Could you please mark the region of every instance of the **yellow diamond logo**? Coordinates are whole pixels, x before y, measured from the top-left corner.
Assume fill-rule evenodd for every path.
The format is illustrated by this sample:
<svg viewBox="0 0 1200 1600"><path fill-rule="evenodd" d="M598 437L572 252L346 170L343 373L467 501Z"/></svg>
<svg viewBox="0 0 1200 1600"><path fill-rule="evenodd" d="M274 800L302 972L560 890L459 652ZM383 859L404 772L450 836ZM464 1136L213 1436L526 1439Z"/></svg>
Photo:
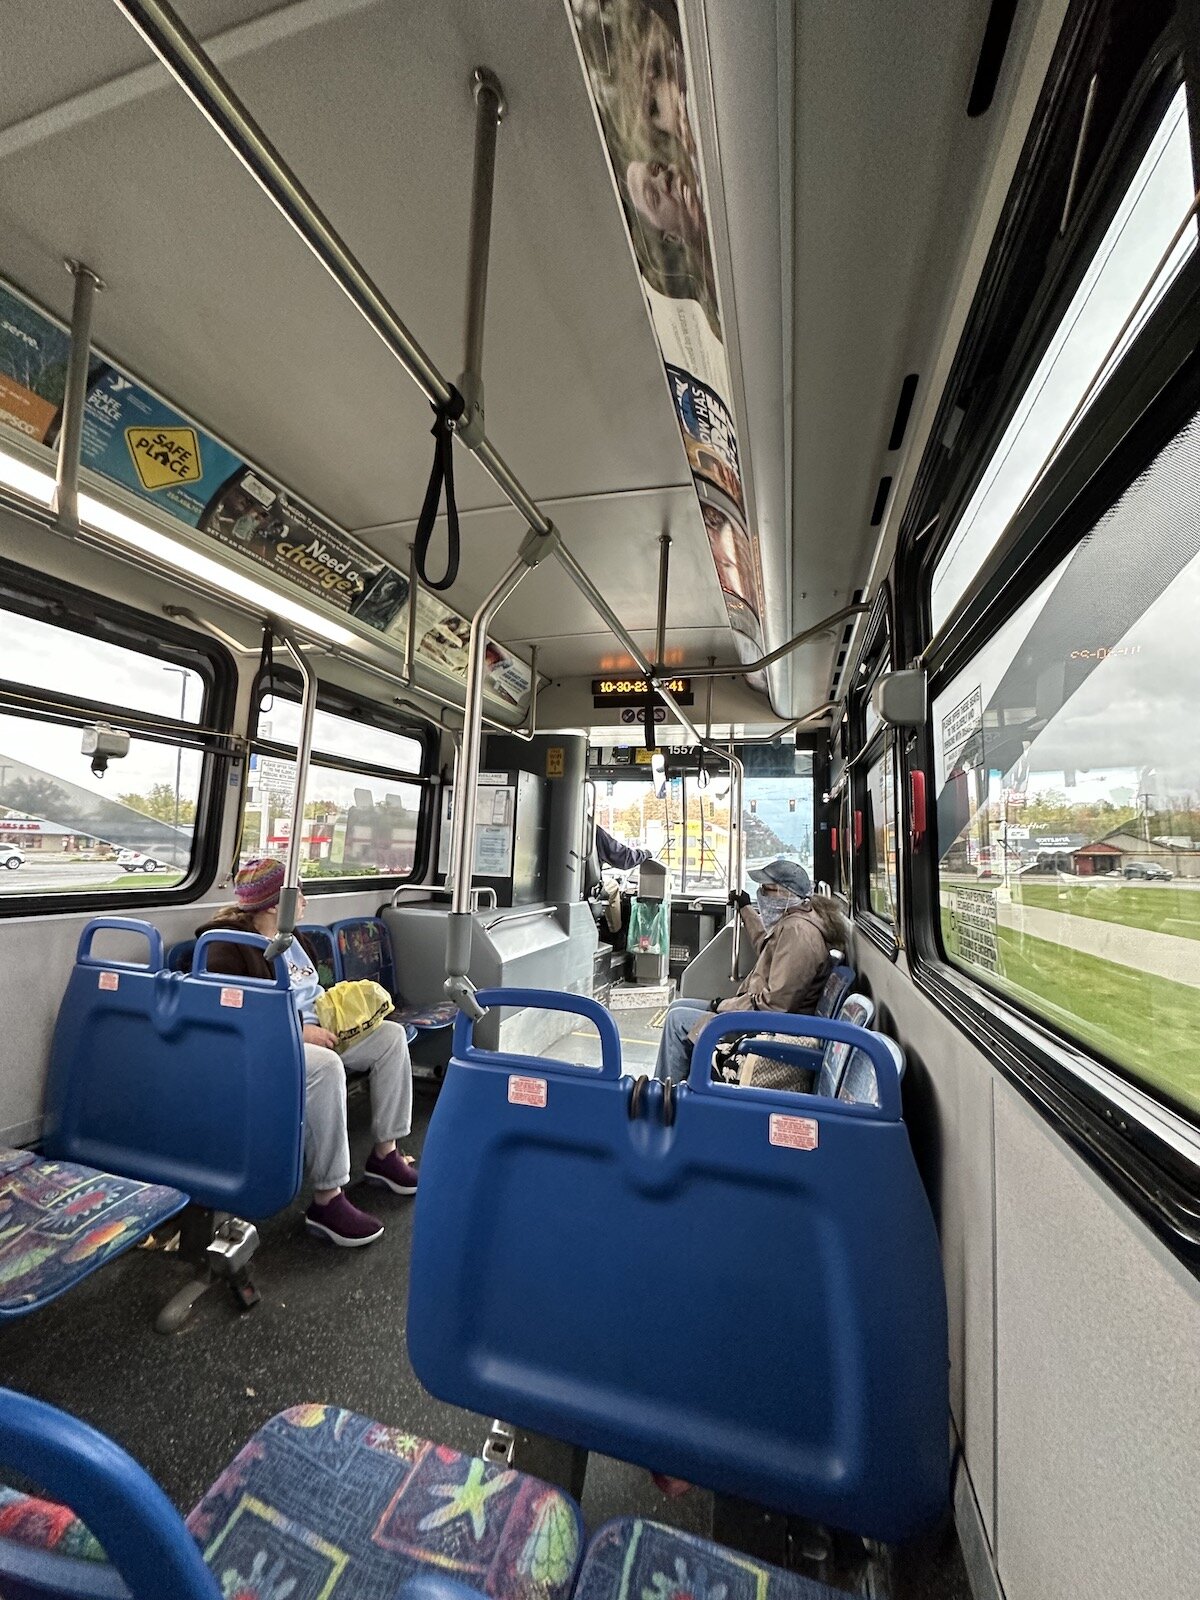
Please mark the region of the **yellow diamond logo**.
<svg viewBox="0 0 1200 1600"><path fill-rule="evenodd" d="M203 473L197 436L193 429L184 427L140 428L125 429L126 442L140 482L147 491L155 491L180 484L198 481Z"/></svg>

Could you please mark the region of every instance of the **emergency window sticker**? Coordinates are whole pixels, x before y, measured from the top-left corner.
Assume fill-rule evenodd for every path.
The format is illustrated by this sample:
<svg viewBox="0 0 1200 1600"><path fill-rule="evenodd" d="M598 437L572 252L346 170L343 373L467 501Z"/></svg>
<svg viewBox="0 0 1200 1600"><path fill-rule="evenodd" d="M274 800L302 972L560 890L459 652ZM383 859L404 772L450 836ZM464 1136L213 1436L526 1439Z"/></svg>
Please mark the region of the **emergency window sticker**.
<svg viewBox="0 0 1200 1600"><path fill-rule="evenodd" d="M102 971L99 975L98 986L101 991L116 991L119 987L119 973L112 971Z"/></svg>
<svg viewBox="0 0 1200 1600"><path fill-rule="evenodd" d="M792 1149L808 1151L816 1149L818 1144L818 1122L811 1118L772 1113L769 1119L769 1142L774 1145Z"/></svg>
<svg viewBox="0 0 1200 1600"><path fill-rule="evenodd" d="M512 1104L540 1108L546 1107L548 1091L547 1081L539 1077L529 1077L510 1075L508 1082L508 1101Z"/></svg>

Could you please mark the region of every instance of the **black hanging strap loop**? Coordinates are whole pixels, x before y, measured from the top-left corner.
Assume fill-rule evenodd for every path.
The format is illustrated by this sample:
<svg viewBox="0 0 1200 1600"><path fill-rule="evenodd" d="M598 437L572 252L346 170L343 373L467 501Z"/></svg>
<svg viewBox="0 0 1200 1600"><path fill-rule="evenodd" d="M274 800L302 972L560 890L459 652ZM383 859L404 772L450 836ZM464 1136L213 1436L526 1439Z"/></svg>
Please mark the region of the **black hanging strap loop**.
<svg viewBox="0 0 1200 1600"><path fill-rule="evenodd" d="M415 558L418 576L431 590L444 591L452 587L457 578L460 559L460 534L453 475L453 425L465 412L464 396L451 384L449 397L445 402L434 405L435 419L431 432L435 442L434 460L415 536ZM444 484L448 545L446 571L439 581L428 576L427 561L429 546L442 499Z"/></svg>
<svg viewBox="0 0 1200 1600"><path fill-rule="evenodd" d="M269 623L264 628L258 675L258 679L261 685L265 679L265 688L260 689L260 709L264 709L264 702L269 701L273 702L275 691L273 645L273 631Z"/></svg>

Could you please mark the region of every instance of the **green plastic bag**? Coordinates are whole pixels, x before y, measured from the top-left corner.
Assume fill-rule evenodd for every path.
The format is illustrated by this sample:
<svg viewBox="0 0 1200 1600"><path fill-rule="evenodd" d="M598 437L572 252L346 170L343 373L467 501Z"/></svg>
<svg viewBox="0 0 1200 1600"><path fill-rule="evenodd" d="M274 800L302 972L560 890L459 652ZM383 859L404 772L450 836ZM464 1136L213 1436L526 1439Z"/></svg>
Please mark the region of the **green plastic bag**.
<svg viewBox="0 0 1200 1600"><path fill-rule="evenodd" d="M669 956L669 901L640 902L636 897L632 900L627 948L631 953Z"/></svg>

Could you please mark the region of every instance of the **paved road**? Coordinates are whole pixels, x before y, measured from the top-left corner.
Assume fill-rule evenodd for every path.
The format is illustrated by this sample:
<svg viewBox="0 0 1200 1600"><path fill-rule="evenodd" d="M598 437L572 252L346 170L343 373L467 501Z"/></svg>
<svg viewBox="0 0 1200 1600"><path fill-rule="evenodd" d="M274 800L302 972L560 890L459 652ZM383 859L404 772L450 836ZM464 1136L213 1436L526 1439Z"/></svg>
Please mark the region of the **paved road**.
<svg viewBox="0 0 1200 1600"><path fill-rule="evenodd" d="M1014 930L1094 956L1190 986L1200 987L1200 941L1059 911L1002 901L997 908L999 924Z"/></svg>
<svg viewBox="0 0 1200 1600"><path fill-rule="evenodd" d="M64 892L107 884L123 875L114 862L40 862L31 854L20 869L10 870L0 867L0 895L52 891ZM163 873L164 882L169 881L169 875Z"/></svg>

